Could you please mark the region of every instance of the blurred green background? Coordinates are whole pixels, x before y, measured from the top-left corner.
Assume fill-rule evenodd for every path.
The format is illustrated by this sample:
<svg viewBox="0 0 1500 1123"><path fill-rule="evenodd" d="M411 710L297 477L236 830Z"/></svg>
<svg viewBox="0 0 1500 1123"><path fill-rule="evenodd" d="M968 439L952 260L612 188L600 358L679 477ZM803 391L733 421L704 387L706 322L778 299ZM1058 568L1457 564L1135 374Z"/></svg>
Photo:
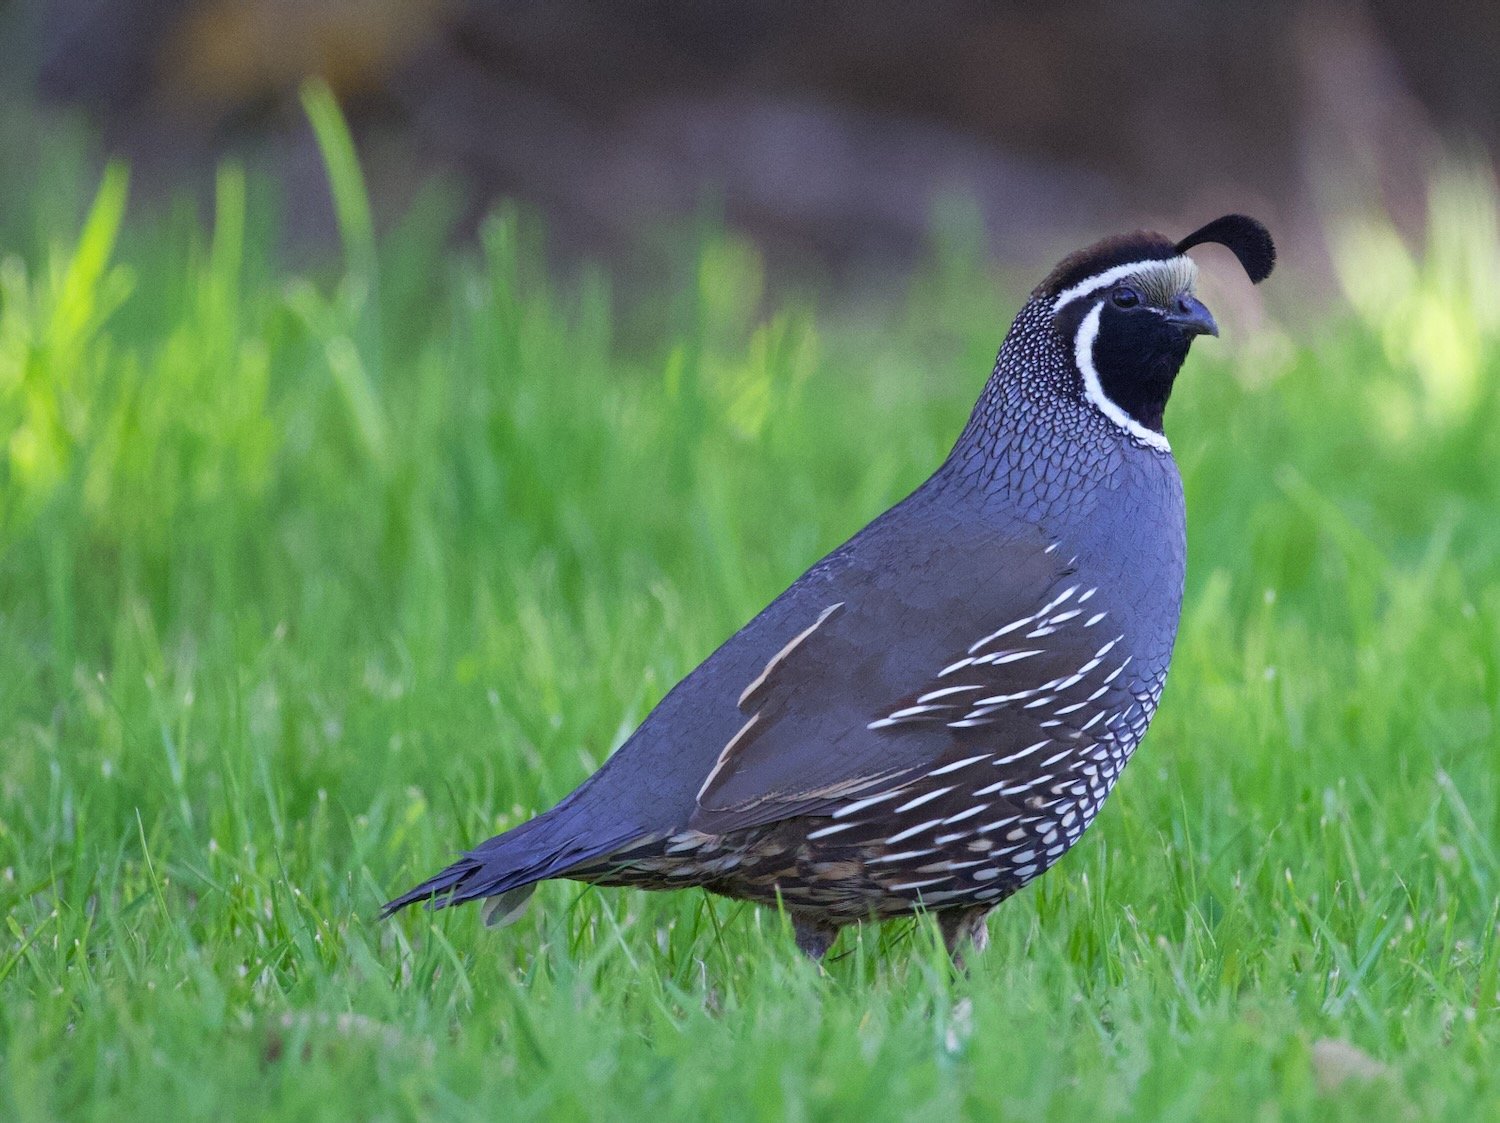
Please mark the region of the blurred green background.
<svg viewBox="0 0 1500 1123"><path fill-rule="evenodd" d="M1440 5L1417 27L1392 5L1168 5L1150 12L947 4L920 18L893 5L789 16L784 8L420 3L13 3L0 10L0 637L0 1113L8 1118L1182 1118L1486 1118L1500 1110L1500 472L1500 273L1489 16ZM545 886L520 925L485 931L473 909L376 921L378 903L469 844L541 810L587 776L678 678L819 556L926 477L962 425L1015 308L1052 259L1084 240L1147 220L1178 232L1230 208L1263 215L1279 236L1287 267L1254 293L1222 253L1204 253L1206 297L1226 331L1193 354L1167 418L1189 497L1190 569L1183 633L1158 722L1099 822L1057 870L995 913L991 951L955 978L925 919L847 933L824 974L801 960L776 914L706 897Z"/></svg>

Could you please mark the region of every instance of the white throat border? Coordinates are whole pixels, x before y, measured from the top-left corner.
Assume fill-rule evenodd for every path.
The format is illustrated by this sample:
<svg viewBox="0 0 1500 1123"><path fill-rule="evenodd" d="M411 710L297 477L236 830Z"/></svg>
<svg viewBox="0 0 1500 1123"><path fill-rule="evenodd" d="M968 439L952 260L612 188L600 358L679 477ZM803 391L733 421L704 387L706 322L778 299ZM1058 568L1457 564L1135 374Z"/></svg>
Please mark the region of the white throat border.
<svg viewBox="0 0 1500 1123"><path fill-rule="evenodd" d="M1170 454L1170 444L1165 436L1140 424L1106 395L1093 359L1093 348L1098 335L1103 306L1102 299L1092 307L1084 317L1076 333L1074 347L1076 364L1083 378L1085 396L1107 418L1137 441L1161 452ZM1115 270L1110 270L1093 279L1107 278ZM1115 278L1111 277L1099 284L1110 284ZM1129 268L1139 270L1138 264Z"/></svg>

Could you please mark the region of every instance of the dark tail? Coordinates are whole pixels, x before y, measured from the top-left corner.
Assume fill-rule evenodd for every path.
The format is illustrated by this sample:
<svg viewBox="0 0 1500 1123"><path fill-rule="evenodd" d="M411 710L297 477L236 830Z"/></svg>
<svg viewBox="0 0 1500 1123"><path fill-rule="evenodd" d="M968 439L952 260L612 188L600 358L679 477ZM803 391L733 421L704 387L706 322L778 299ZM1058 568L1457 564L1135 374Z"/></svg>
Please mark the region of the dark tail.
<svg viewBox="0 0 1500 1123"><path fill-rule="evenodd" d="M489 840L466 853L442 871L382 906L382 917L387 917L417 901L429 901L428 908L444 908L483 898L497 897L560 875L587 862L615 851L631 840L631 834L605 838L581 836L567 828L566 804Z"/></svg>

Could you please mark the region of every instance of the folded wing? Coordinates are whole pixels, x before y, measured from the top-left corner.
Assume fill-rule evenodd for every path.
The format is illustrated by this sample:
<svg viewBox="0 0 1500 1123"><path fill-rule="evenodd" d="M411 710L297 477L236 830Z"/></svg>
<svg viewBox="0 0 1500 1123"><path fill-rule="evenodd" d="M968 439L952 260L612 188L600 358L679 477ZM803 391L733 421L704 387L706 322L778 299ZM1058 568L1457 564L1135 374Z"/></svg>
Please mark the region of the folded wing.
<svg viewBox="0 0 1500 1123"><path fill-rule="evenodd" d="M1018 525L955 542L952 536L934 536L901 552L921 573L847 567L826 587L826 603L811 607L757 676L746 682L737 702L745 720L722 748L699 792L692 827L715 835L801 815L829 814L841 806L985 753L998 757L1054 737L1064 737L1097 712L1112 683L1103 683L1118 636L1094 590L1078 579L1073 559L1063 556L1034 526ZM959 573L985 575L978 583L953 582L931 572L949 567ZM975 559L996 558L991 570Z"/></svg>

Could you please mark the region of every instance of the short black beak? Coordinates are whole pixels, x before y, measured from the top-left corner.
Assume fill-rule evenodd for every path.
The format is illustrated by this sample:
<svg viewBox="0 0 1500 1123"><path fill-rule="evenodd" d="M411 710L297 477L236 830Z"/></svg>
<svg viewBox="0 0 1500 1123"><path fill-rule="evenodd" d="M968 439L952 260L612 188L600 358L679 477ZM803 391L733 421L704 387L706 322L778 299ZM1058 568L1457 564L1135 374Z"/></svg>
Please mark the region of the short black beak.
<svg viewBox="0 0 1500 1123"><path fill-rule="evenodd" d="M1218 327L1214 318L1205 305L1191 295L1181 295L1177 301L1175 310L1166 315L1166 320L1188 336L1203 335L1219 336Z"/></svg>

